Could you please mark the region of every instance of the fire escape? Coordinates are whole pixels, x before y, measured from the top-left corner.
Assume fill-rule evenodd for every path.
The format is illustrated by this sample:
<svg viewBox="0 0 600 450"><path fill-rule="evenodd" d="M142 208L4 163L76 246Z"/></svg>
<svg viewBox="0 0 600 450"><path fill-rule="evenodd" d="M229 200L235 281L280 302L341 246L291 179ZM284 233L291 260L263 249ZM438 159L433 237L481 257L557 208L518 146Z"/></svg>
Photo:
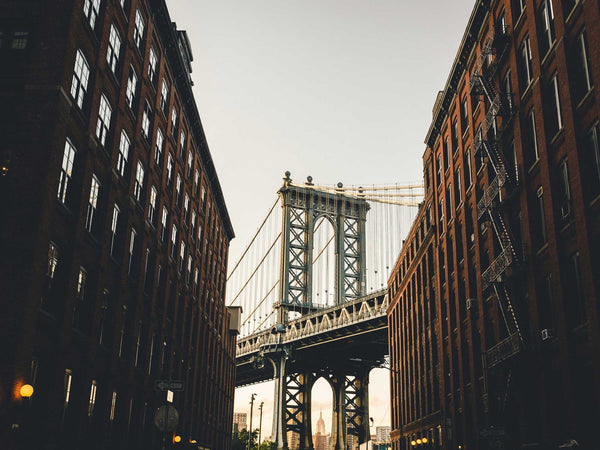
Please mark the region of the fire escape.
<svg viewBox="0 0 600 450"><path fill-rule="evenodd" d="M508 51L510 41L505 25L498 25L489 30L470 78L470 91L473 99L477 101L484 99L489 106L484 121L474 139L474 153L482 152L493 169L494 177L478 202L477 209L478 219L489 220L500 245L500 252L481 275L483 292L491 288L496 295L502 316L509 336L487 349L487 367L492 368L507 360L521 351L523 339L507 283L509 268L514 267L523 260L521 253L517 252L514 238L504 217L502 200L510 194L514 194L519 187L518 171L508 167L502 148L502 135L510 126L514 111L511 92L499 92L495 86L496 73L503 58Z"/></svg>

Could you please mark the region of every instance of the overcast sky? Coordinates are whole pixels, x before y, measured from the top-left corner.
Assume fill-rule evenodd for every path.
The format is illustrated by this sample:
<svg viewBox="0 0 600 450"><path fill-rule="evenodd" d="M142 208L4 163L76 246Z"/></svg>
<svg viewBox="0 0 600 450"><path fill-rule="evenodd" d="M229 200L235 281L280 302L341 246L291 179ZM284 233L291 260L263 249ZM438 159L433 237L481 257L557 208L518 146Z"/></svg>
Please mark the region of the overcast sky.
<svg viewBox="0 0 600 450"><path fill-rule="evenodd" d="M443 89L475 1L464 0L167 0L172 18L180 28L188 31L194 56L193 68L194 94L237 238L231 243L230 268L256 230L275 197L285 171L290 170L295 181L302 181L311 174L317 184L380 184L422 180L423 143L431 121L431 112L438 91ZM388 371L380 369L373 372L371 389L371 415L376 425L388 425L390 420ZM256 391L264 402L263 437L270 435L273 387L268 384L237 390L235 411L248 413L250 394ZM330 392L322 385L315 397L314 423L322 407L328 433L331 429ZM257 413L252 426L259 426Z"/></svg>

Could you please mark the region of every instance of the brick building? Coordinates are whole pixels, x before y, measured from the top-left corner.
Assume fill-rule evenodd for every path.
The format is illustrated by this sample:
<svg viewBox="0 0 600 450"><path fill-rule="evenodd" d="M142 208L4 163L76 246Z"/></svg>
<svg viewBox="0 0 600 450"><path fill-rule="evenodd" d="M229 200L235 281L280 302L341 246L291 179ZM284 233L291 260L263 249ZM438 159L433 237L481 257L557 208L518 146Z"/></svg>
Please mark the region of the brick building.
<svg viewBox="0 0 600 450"><path fill-rule="evenodd" d="M180 413L176 431L184 443L194 441L205 448L222 449L230 446L235 372L235 330L230 330L230 313L224 303L226 269L229 243L234 234L191 90L191 50L187 36L172 23L164 0L34 0L0 2L0 200L2 206L0 272L0 448L158 448L163 438L153 424L155 409L170 399ZM161 392L154 389L156 379L183 380L184 392ZM29 400L20 397L19 390L24 383L31 384L35 391Z"/></svg>
<svg viewBox="0 0 600 450"><path fill-rule="evenodd" d="M389 339L392 368L392 440L394 449L428 446L457 449L500 448L555 448L561 446L598 447L594 426L600 414L600 339L598 294L600 275L600 186L599 95L594 85L600 84L600 6L597 1L519 0L477 0L447 82L436 103L424 153L425 200L390 279Z"/></svg>

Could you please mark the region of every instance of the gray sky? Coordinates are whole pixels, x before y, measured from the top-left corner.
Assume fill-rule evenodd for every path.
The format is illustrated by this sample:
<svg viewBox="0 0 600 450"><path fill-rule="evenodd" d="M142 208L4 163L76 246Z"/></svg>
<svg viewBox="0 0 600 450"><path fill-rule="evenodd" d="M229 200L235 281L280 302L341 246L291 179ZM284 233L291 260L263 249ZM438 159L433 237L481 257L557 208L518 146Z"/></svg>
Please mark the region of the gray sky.
<svg viewBox="0 0 600 450"><path fill-rule="evenodd" d="M302 181L311 174L317 184L379 184L422 180L423 141L431 121L431 111L438 91L443 89L474 3L468 0L167 0L172 18L180 28L188 31L195 59L193 65L194 94L237 237L231 244L230 267L236 261L274 200L284 172L290 170L295 181ZM372 372L371 413L376 425L389 424L389 374L382 369ZM250 393L257 392L264 402L263 437L270 434L272 385L244 388L236 393L236 411L249 412ZM326 400L323 411L328 432L332 424L326 410L331 394L321 388L315 398ZM315 405L314 420L318 418L319 405Z"/></svg>

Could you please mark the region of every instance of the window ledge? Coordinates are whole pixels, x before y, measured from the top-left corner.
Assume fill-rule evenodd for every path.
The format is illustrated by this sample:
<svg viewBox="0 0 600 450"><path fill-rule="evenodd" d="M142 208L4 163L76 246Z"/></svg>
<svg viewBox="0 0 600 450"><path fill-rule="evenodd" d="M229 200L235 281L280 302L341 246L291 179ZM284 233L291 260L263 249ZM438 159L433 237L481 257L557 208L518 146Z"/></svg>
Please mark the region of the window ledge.
<svg viewBox="0 0 600 450"><path fill-rule="evenodd" d="M540 165L540 161L539 156L529 168L528 167L527 173L530 174L535 171L539 169Z"/></svg>
<svg viewBox="0 0 600 450"><path fill-rule="evenodd" d="M554 41L542 59L542 60L540 65L542 69L543 71L552 59L553 61L555 54L555 50L557 46L558 40L557 42L556 37Z"/></svg>
<svg viewBox="0 0 600 450"><path fill-rule="evenodd" d="M580 110L586 106L588 106L587 103L591 103L590 99L594 98L593 94L595 90L595 86L592 86L579 102L578 102L576 106L576 110Z"/></svg>
<svg viewBox="0 0 600 450"><path fill-rule="evenodd" d="M517 20L513 26L513 33L517 33L519 29L526 20L526 6L521 12Z"/></svg>
<svg viewBox="0 0 600 450"><path fill-rule="evenodd" d="M564 126L558 130L555 134L550 141L550 146L555 146L561 143L564 139L565 132L564 130Z"/></svg>
<svg viewBox="0 0 600 450"><path fill-rule="evenodd" d="M546 242L536 253L536 257L541 257L546 255L543 254L547 253L549 246L548 242Z"/></svg>
<svg viewBox="0 0 600 450"><path fill-rule="evenodd" d="M573 8L565 20L565 24L568 26L572 25L572 21L581 13L582 9L581 4L582 6L583 0L581 0L577 2L577 3Z"/></svg>
<svg viewBox="0 0 600 450"><path fill-rule="evenodd" d="M521 105L526 102L531 95L532 93L534 83L535 85L535 81L536 80L532 79L529 84L521 95L520 99L520 103Z"/></svg>

